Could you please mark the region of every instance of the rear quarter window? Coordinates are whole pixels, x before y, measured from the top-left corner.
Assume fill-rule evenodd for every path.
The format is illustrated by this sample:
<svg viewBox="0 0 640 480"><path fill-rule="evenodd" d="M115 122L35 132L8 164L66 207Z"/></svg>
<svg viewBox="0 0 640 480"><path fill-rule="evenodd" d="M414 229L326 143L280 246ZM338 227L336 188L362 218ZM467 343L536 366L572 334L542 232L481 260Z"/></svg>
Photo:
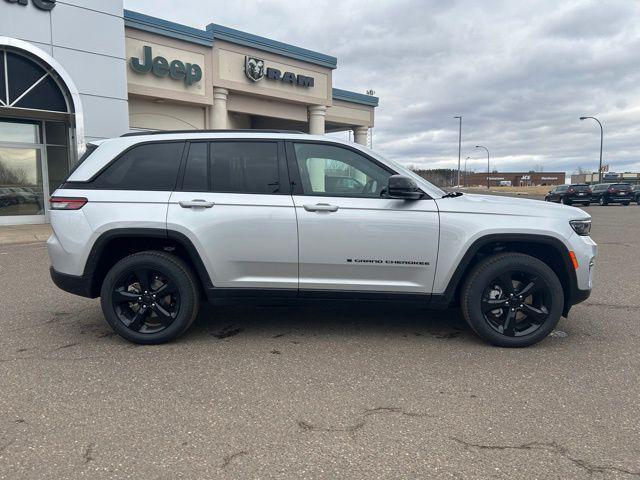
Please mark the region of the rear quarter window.
<svg viewBox="0 0 640 480"><path fill-rule="evenodd" d="M179 167L185 142L165 142L163 143L152 143L144 144L133 147L124 153L112 163L92 182L94 189L112 190L171 191L175 189Z"/></svg>

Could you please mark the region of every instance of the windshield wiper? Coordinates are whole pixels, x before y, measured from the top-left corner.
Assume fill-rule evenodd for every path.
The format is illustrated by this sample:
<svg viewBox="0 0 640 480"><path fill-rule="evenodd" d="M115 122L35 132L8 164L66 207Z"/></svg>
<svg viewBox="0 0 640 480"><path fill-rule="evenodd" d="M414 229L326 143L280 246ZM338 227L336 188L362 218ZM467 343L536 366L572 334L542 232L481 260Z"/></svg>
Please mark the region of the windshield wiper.
<svg viewBox="0 0 640 480"><path fill-rule="evenodd" d="M442 196L441 198L453 198L458 197L463 195L463 193L461 192L451 192Z"/></svg>

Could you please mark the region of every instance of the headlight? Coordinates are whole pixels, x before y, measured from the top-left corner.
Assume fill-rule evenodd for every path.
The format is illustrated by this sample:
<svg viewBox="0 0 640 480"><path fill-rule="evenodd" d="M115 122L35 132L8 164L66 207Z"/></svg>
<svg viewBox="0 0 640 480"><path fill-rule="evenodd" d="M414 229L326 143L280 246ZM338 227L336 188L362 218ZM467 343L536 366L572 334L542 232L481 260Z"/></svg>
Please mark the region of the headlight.
<svg viewBox="0 0 640 480"><path fill-rule="evenodd" d="M590 233L592 220L574 220L570 221L570 225L577 234L583 236L588 236Z"/></svg>

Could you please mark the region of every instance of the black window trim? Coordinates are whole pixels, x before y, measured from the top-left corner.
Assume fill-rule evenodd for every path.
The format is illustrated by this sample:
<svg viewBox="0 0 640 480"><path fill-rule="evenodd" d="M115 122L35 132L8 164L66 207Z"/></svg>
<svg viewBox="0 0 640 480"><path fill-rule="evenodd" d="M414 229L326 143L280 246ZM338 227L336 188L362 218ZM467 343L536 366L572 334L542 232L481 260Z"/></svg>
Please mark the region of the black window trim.
<svg viewBox="0 0 640 480"><path fill-rule="evenodd" d="M393 175L401 174L392 168L358 149L338 142L297 139L295 140L287 140L285 143L286 156L289 173L292 195L311 197L357 198L358 199L369 199L376 200L378 197L372 197L348 195L323 194L319 193L308 194L304 193L302 181L299 173L294 144L309 144L325 146L332 146L348 150L363 157ZM423 191L423 198L420 200L430 200L433 198ZM380 197L380 199L385 199L385 197Z"/></svg>
<svg viewBox="0 0 640 480"><path fill-rule="evenodd" d="M185 153L183 156L183 163L178 176L179 180L176 191L187 191L197 193L234 194L247 195L291 195L288 167L285 154L284 140L273 138L217 138L215 139L194 139L186 141ZM183 190L185 170L191 143L208 143L207 156L210 159L212 144L219 143L269 143L276 144L278 161L278 180L280 184L279 192L275 193L258 193L236 192L214 192L211 183L210 161L207 162L207 180L208 190L205 192L195 192L192 190Z"/></svg>

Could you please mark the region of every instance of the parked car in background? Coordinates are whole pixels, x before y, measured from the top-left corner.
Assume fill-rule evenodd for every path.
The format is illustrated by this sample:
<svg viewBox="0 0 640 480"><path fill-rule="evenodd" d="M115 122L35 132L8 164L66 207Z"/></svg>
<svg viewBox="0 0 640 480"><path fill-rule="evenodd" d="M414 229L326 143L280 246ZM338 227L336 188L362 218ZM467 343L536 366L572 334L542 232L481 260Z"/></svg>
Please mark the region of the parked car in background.
<svg viewBox="0 0 640 480"><path fill-rule="evenodd" d="M566 205L579 204L589 206L592 200L591 199L592 192L590 187L585 184L574 184L570 185L564 185L558 186L550 191L545 197L545 201L551 202L562 203Z"/></svg>
<svg viewBox="0 0 640 480"><path fill-rule="evenodd" d="M639 206L640 204L640 185L636 185L632 187L633 197L633 201L635 201Z"/></svg>
<svg viewBox="0 0 640 480"><path fill-rule="evenodd" d="M592 201L597 202L603 206L613 203L619 203L627 207L633 199L633 193L630 184L622 183L615 183L611 184L607 183L605 184L597 184L592 187Z"/></svg>

